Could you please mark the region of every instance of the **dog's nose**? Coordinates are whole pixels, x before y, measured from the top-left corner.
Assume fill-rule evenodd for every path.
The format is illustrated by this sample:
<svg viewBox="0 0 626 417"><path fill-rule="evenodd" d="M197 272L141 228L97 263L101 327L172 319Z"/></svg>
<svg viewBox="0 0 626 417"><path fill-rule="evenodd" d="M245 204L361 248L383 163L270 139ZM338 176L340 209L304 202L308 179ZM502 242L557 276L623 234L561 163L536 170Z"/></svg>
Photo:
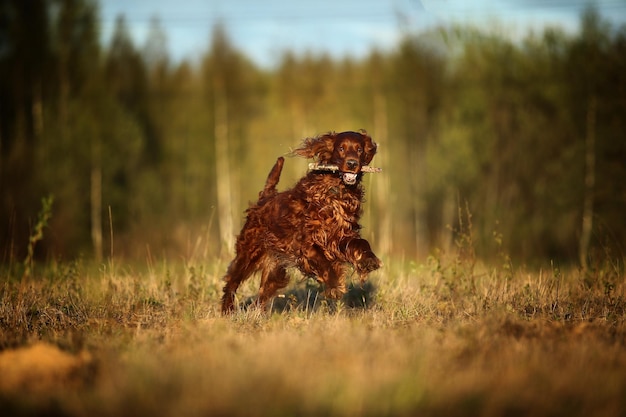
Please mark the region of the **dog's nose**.
<svg viewBox="0 0 626 417"><path fill-rule="evenodd" d="M358 166L358 160L354 159L350 159L346 161L346 165L349 169L353 170L357 168Z"/></svg>

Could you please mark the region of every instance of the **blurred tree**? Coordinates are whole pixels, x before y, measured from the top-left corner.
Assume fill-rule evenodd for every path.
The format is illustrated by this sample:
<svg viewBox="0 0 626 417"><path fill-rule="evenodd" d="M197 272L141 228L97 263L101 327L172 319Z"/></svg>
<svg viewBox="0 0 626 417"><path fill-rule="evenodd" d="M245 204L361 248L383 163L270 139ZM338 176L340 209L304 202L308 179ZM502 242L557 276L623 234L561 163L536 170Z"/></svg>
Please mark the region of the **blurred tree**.
<svg viewBox="0 0 626 417"><path fill-rule="evenodd" d="M289 116L289 120L290 136L294 138L303 138L311 134L306 119L306 98L302 93L300 85L305 77L301 73L301 66L293 52L287 52L283 56L276 72L276 87L281 102Z"/></svg>
<svg viewBox="0 0 626 417"><path fill-rule="evenodd" d="M391 209L398 202L396 194L395 201L391 199L392 192L390 177L390 154L392 149L389 132L389 85L390 81L388 56L379 51L374 51L361 63L345 62L340 83L344 89L351 88L351 95L340 101L346 104L350 104L354 110L355 128L360 127L365 128L378 144L378 152L371 165L383 167L383 175L375 175L367 183L371 199L365 214L364 225L371 228L377 242L377 253L385 256L391 254L394 249L393 244L393 228L392 219L394 215Z"/></svg>
<svg viewBox="0 0 626 417"><path fill-rule="evenodd" d="M76 254L91 245L95 259L102 259L104 250L103 228L110 209L116 220L115 226L120 233L127 231L131 214L127 202L135 191L133 178L139 169L138 162L142 152L143 137L137 122L117 100L105 83L101 50L98 37L97 10L95 3L83 0L63 0L56 3L50 14L54 29L54 35L51 42L55 55L58 80L58 97L46 105L46 143L39 150L42 187L53 192L57 198L56 210L51 222L51 242L58 254Z"/></svg>
<svg viewBox="0 0 626 417"><path fill-rule="evenodd" d="M169 59L167 35L158 16L153 16L150 20L147 38L143 50L143 55L145 63L153 75L158 75L162 78L167 70Z"/></svg>
<svg viewBox="0 0 626 417"><path fill-rule="evenodd" d="M110 90L127 109L132 113L138 115L145 99L145 95L147 80L146 80L144 63L134 45L124 15L119 15L116 19L113 35L106 55L105 70L106 81L109 86Z"/></svg>
<svg viewBox="0 0 626 417"><path fill-rule="evenodd" d="M43 104L49 94L50 80L47 76L47 70L51 58L47 4L46 0L3 0L0 4L0 194L2 199L0 209L0 218L7 219L0 226L2 233L2 240L6 242L8 248L25 247L28 235L28 217L36 215L41 196L34 196L28 193L34 186L36 180L35 149L39 142L44 128L43 113ZM4 255L11 257L12 253Z"/></svg>
<svg viewBox="0 0 626 417"><path fill-rule="evenodd" d="M145 77L145 103L139 104L139 120L143 122L148 147L146 151L147 162L152 164L151 168L156 168L161 162L163 142L164 124L167 120L167 103L171 96L167 86L169 77L169 62L167 46L167 37L158 17L152 17L150 21L147 38L143 50L142 57L143 65L138 65L136 77L140 79Z"/></svg>
<svg viewBox="0 0 626 417"><path fill-rule="evenodd" d="M567 120L566 113L560 110L561 70L543 42L529 42L524 49L500 38L491 36L476 36L472 33L465 39L465 46L458 62L449 91L452 104L444 122L446 131L439 156L430 163L444 163L444 175L458 188L460 200L469 200L471 209L481 214L474 225L480 237L480 249L493 254L492 235L496 226L510 241L508 249L517 255L529 255L535 251L560 246L555 241L563 232L551 233L550 228L563 226L562 222L550 218L559 210L553 210L564 188L563 177L555 177L550 167L561 167L566 153L561 152L567 140L567 130L561 130Z"/></svg>
<svg viewBox="0 0 626 417"><path fill-rule="evenodd" d="M46 187L56 189L61 197L60 211L71 211L72 204L80 201L84 188L89 190L89 210L81 210L90 213L91 240L95 258L99 261L102 257L102 166L98 136L75 136L75 121L83 116L83 111L90 109L101 93L102 83L97 22L97 10L94 3L81 0L61 0L54 3L51 13L54 30L51 44L55 54L58 82L57 100L49 103L50 133L47 146L40 153L41 162L47 173L42 179L46 182ZM67 179L54 172L58 165L58 160L51 160L51 156L59 146L63 149L57 156L62 158L67 166L73 166L72 171L76 168L72 159L77 158L90 161L89 185L68 194L66 188L60 189L59 184L67 184ZM75 216L67 213L53 220L53 229L60 227L66 230L76 228L65 224L59 224L59 220ZM88 118L93 124L89 129L95 129L99 121ZM75 231L75 235L80 235L80 231ZM85 207L78 203L80 209Z"/></svg>
<svg viewBox="0 0 626 417"><path fill-rule="evenodd" d="M626 72L625 43L626 27L622 27L621 31L614 31L609 23L603 20L595 7L589 6L581 17L581 35L572 43L565 61L566 66L577 70L564 73L569 86L566 98L571 114L572 125L575 130L574 140L577 145L577 164L580 174L577 188L580 192L578 199L580 226L577 230L579 237L578 258L583 269L590 268L590 261L598 258L594 253L602 255L608 251L615 251L623 255L626 236L623 225L623 209L626 204L626 186L618 178L626 176L626 144L621 133L626 129Z"/></svg>
<svg viewBox="0 0 626 417"><path fill-rule="evenodd" d="M387 85L387 70L384 58L379 52L373 52L366 63L368 71L367 77L370 87L372 111L372 136L379 142L380 151L376 162L388 170L390 158L389 153L390 147L386 147L390 138L389 134ZM391 191L389 176L385 174L376 180L375 195L375 210L378 220L377 235L380 241L380 253L387 256L393 252L392 225L392 214L386 206L390 202L386 201Z"/></svg>
<svg viewBox="0 0 626 417"><path fill-rule="evenodd" d="M427 195L426 193L430 179L426 163L428 159L428 144L437 138L437 119L443 90L444 60L437 52L421 43L418 39L407 37L400 44L397 50L390 58L390 78L389 83L391 100L389 104L390 124L389 136L395 141L390 148L394 153L390 156L394 163L390 170L393 180L395 196L398 202L399 220L394 231L401 241L411 242L409 246L418 254L426 254L433 237L433 230L429 230Z"/></svg>
<svg viewBox="0 0 626 417"><path fill-rule="evenodd" d="M142 129L146 144L142 150L144 161L149 167L156 165L160 162L162 139L159 131L155 126L155 120L150 116L149 107L149 91L150 85L149 72L144 58L133 44L125 18L121 15L117 17L113 35L105 63L105 79L110 90L131 115L137 120ZM149 62L161 67L161 74L166 69L166 62L162 61L164 51L158 52L151 48L154 55L150 57ZM161 38L158 21L153 20L148 43L153 44L152 37Z"/></svg>
<svg viewBox="0 0 626 417"><path fill-rule="evenodd" d="M212 140L215 147L215 173L217 197L217 215L222 253L231 255L234 248L235 225L233 218L234 212L239 212L239 173L241 169L249 169L243 165L244 160L246 131L254 114L254 93L257 75L253 65L233 47L222 24L217 23L213 29L210 49L204 58L202 68L210 111L210 122L212 126Z"/></svg>

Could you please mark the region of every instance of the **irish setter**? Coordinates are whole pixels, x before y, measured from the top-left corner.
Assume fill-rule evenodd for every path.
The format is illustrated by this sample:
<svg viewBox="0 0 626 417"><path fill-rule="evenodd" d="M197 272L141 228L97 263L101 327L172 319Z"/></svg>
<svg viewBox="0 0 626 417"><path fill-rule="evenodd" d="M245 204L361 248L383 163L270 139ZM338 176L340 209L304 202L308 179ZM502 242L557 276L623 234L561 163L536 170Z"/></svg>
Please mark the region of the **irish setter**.
<svg viewBox="0 0 626 417"><path fill-rule="evenodd" d="M362 280L372 271L382 266L382 262L376 257L367 241L361 238L359 222L364 193L361 183L362 168L370 163L378 147L364 130L356 132L329 133L307 139L291 154L313 159L321 165L316 165L290 189L279 193L276 189L285 159L280 156L269 174L264 188L259 194L258 202L247 209L247 218L236 243L236 256L229 266L225 276L222 301L222 313L226 314L234 310L235 294L240 284L257 271L261 271L261 279L258 302L262 307L280 289L288 284L287 268L297 267L304 275L314 277L325 286L325 296L338 300L345 292L345 280L348 264L352 265ZM333 171L326 169L330 165Z"/></svg>

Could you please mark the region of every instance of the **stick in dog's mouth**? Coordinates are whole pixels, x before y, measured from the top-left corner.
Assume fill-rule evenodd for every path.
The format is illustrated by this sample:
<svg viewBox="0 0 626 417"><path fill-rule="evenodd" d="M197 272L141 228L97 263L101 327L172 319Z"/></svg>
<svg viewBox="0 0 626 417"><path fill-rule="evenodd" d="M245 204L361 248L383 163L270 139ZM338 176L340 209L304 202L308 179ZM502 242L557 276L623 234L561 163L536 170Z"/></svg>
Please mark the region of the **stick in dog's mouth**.
<svg viewBox="0 0 626 417"><path fill-rule="evenodd" d="M319 171L328 171L335 172L340 171L339 167L335 165L330 165L315 163L309 163L309 170L312 171L316 170ZM348 185L352 185L356 183L358 175L357 173L343 172L342 177L343 181ZM372 167L368 166L361 166L361 172L366 173L376 173L383 172L381 168Z"/></svg>
<svg viewBox="0 0 626 417"><path fill-rule="evenodd" d="M329 171L334 172L339 171L339 167L335 165L330 165L317 163L313 162L314 163L309 163L308 168L311 172L312 170ZM368 173L378 173L382 172L382 168L367 166L361 166L361 172Z"/></svg>

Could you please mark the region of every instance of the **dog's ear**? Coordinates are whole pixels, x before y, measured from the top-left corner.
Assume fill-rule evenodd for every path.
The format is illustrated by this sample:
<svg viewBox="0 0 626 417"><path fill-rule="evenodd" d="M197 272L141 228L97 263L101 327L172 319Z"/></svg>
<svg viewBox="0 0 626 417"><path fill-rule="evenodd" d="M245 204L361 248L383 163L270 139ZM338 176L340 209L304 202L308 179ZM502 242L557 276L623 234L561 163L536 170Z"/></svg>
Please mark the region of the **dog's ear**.
<svg viewBox="0 0 626 417"><path fill-rule="evenodd" d="M294 149L291 154L307 158L315 158L317 162L327 163L331 160L334 148L336 136L335 132L330 132L311 138L304 139L300 147Z"/></svg>
<svg viewBox="0 0 626 417"><path fill-rule="evenodd" d="M377 151L377 145L367 133L365 130L361 130L360 132L363 137L364 141L364 147L363 164L367 165L370 163Z"/></svg>

